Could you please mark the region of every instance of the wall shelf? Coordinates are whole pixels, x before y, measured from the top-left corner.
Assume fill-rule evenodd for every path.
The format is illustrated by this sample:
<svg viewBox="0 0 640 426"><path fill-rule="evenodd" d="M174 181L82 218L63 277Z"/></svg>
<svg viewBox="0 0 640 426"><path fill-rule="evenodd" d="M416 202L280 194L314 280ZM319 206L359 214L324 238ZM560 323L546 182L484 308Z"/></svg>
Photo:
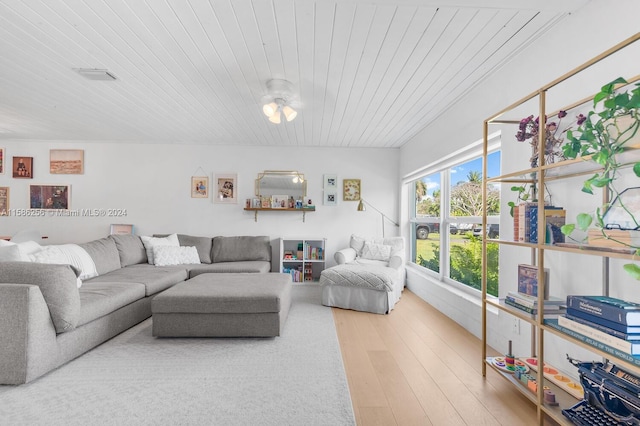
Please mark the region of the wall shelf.
<svg viewBox="0 0 640 426"><path fill-rule="evenodd" d="M315 207L295 208L246 208L245 206L244 211L254 211L254 219L257 223L258 216L258 212L262 211L267 212L302 212L303 218L303 222L305 222L305 216L307 212L315 212Z"/></svg>

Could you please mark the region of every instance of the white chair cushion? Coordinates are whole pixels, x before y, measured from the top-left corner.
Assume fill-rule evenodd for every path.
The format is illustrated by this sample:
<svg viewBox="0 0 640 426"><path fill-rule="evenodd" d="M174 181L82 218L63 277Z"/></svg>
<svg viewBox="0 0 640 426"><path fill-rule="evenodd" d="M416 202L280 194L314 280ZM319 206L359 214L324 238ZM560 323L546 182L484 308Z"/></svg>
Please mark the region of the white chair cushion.
<svg viewBox="0 0 640 426"><path fill-rule="evenodd" d="M388 245L380 244L376 244L368 241L364 243L361 257L365 259L377 260L388 261L391 255L391 251L392 247Z"/></svg>

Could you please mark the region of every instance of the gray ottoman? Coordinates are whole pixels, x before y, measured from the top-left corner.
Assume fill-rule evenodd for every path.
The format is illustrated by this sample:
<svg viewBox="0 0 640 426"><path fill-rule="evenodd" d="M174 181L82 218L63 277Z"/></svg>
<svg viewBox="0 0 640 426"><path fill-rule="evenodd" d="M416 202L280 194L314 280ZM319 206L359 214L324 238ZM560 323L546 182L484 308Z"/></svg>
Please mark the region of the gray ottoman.
<svg viewBox="0 0 640 426"><path fill-rule="evenodd" d="M160 337L261 337L280 336L290 308L292 283L289 274L273 273L209 273L202 274L174 286L155 296L151 303L152 315L152 335Z"/></svg>

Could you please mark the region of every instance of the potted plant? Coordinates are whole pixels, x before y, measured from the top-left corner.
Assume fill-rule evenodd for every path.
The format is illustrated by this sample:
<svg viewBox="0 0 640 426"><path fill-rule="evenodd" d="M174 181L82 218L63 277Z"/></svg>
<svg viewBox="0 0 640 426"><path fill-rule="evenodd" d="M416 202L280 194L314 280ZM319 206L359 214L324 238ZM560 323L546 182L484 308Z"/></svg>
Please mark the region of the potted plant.
<svg viewBox="0 0 640 426"><path fill-rule="evenodd" d="M624 189L620 190L617 186L620 168L624 166L619 157L631 146L630 142L638 140L640 125L640 83L630 86L626 80L620 77L602 87L593 100L593 110L584 115L578 116L578 129L567 131L567 143L562 146L563 156L568 159L584 157L600 166L600 170L584 181L582 191L591 195L596 187L609 192L609 202L598 208L594 214L578 213L575 224L567 224L562 227L562 233L568 236L576 229L586 232L593 225L602 232L602 238L612 239L606 232L605 213L614 205L628 214L635 228L640 228L640 218L635 217L640 212L631 210L628 204L619 196ZM624 265L625 270L640 280L640 266L633 264ZM635 177L640 177L640 161L632 165ZM621 245L636 249L640 255L640 247L624 241L618 241Z"/></svg>

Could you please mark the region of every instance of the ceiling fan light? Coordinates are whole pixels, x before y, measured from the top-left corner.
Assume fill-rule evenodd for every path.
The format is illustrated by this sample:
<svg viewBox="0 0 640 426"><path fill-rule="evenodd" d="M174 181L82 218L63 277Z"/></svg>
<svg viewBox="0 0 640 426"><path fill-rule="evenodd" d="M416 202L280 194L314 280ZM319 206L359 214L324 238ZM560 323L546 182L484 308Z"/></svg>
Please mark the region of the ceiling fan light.
<svg viewBox="0 0 640 426"><path fill-rule="evenodd" d="M278 106L275 101L270 103L266 104L263 106L263 110L264 114L268 117L271 117L277 110Z"/></svg>
<svg viewBox="0 0 640 426"><path fill-rule="evenodd" d="M297 112L292 108L289 106L287 105L282 108L282 112L283 112L287 121L291 121L297 116Z"/></svg>
<svg viewBox="0 0 640 426"><path fill-rule="evenodd" d="M280 124L281 120L281 116L280 111L276 110L275 111L269 118L269 121L275 124Z"/></svg>

